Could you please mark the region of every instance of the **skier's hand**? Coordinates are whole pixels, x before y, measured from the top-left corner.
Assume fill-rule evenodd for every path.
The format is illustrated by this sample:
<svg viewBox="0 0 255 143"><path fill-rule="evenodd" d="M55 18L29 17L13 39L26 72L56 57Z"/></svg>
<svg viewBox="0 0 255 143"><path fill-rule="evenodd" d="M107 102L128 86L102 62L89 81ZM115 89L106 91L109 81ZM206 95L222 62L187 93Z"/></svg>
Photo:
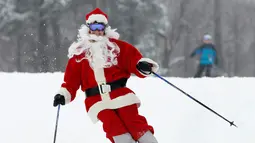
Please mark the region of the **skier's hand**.
<svg viewBox="0 0 255 143"><path fill-rule="evenodd" d="M65 105L65 97L63 95L57 94L56 96L55 94L53 106L55 107L59 105L59 104L64 105Z"/></svg>
<svg viewBox="0 0 255 143"><path fill-rule="evenodd" d="M138 62L137 66L136 66L138 70L144 74L148 75L151 74L152 70L152 66L154 66L152 64L145 61L140 61L142 62Z"/></svg>
<svg viewBox="0 0 255 143"><path fill-rule="evenodd" d="M138 62L136 66L136 67L138 71L146 76L149 75L154 72L156 73L158 71L159 67L159 66L156 62L151 59L147 58L141 58Z"/></svg>

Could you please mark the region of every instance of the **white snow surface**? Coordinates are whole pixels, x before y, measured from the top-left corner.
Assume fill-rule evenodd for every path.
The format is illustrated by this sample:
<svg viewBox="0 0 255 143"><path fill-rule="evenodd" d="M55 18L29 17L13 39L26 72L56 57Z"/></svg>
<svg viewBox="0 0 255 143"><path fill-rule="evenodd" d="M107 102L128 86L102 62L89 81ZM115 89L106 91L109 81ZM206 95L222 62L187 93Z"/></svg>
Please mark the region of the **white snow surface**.
<svg viewBox="0 0 255 143"><path fill-rule="evenodd" d="M199 79L187 78L166 78L171 82L231 121L235 121L238 127L230 127L228 123L167 84L158 78L154 77L149 77L145 79L141 79L136 77L131 77L127 85L141 98L142 104L139 110L142 115L146 116L149 123L154 126L155 131L155 135L159 143L255 143L255 98L254 89L255 78L203 78ZM48 143L53 142L53 139L57 109L52 106L53 98L55 94L59 89L63 79L63 73L44 73L40 74L18 73L0 73L0 95L1 99L0 108L0 143ZM109 143L105 136L100 123L93 124L86 113L83 101L85 97L80 90L76 98L72 103L65 106L61 106L58 128L57 143Z"/></svg>

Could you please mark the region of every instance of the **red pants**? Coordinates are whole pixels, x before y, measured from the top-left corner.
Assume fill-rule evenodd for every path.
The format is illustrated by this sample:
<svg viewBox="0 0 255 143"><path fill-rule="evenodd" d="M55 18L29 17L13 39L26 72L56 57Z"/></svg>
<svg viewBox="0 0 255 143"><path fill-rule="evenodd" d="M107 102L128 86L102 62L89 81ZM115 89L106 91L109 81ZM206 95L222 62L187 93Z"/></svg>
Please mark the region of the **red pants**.
<svg viewBox="0 0 255 143"><path fill-rule="evenodd" d="M153 133L154 133L153 127L149 125L148 124L145 117L141 116L138 112L138 108L136 104L132 105L113 110L109 109L101 111L98 115L99 120L103 122L103 128L106 133L106 137L110 139L112 143L114 143L113 138L115 136L127 133L130 133L133 138L133 139L137 141L145 132L149 130Z"/></svg>

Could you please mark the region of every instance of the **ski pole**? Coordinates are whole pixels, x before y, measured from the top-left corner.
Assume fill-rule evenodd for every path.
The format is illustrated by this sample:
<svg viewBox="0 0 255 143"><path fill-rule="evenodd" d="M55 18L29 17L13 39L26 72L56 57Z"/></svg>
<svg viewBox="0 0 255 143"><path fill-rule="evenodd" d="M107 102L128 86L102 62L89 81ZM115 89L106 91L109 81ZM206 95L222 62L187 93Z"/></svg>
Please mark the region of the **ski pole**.
<svg viewBox="0 0 255 143"><path fill-rule="evenodd" d="M55 129L54 135L54 139L53 143L57 142L56 141L57 130L59 117L60 108L60 104L59 103L58 107L56 120Z"/></svg>
<svg viewBox="0 0 255 143"><path fill-rule="evenodd" d="M229 124L230 122L230 126L234 126L237 127L234 123L234 121L231 122L221 115L219 114L218 113L207 106L190 95L182 90L183 89L178 88L178 87L171 83L167 80L161 76L154 72L151 72L156 76L170 85L181 92L185 95L192 99L193 100L207 109L217 115L221 118L228 122Z"/></svg>

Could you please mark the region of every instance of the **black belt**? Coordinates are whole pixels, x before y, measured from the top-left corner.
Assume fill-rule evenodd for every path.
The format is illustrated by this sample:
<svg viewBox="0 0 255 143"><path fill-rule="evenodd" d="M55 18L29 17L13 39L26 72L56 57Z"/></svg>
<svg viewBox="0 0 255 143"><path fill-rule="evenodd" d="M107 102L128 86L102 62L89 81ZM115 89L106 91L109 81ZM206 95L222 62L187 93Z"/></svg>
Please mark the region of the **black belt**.
<svg viewBox="0 0 255 143"><path fill-rule="evenodd" d="M85 91L87 97L88 97L100 94L109 92L122 87L125 87L127 82L127 78L121 78L121 79L111 82L104 84L102 84L93 88L90 88ZM108 91L106 92L103 90L107 90L105 89L108 88Z"/></svg>

